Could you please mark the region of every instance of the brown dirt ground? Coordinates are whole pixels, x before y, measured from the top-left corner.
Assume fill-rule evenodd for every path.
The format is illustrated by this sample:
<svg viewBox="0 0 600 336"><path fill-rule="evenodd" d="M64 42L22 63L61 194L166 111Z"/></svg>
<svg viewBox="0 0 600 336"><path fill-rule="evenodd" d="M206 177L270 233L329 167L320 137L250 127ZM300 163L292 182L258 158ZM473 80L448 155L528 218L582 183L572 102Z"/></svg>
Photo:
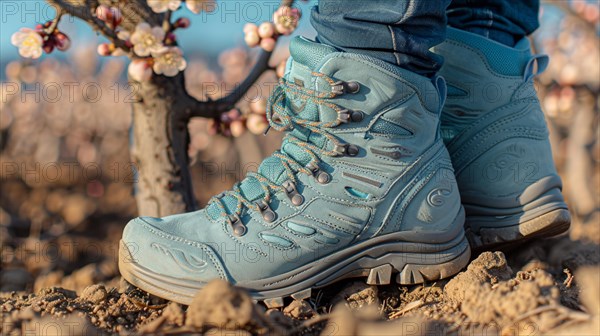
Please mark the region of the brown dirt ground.
<svg viewBox="0 0 600 336"><path fill-rule="evenodd" d="M282 310L268 309L253 302L245 292L224 282L214 282L200 292L190 306L186 307L151 296L129 285L120 279L115 263L116 251L112 246L120 234L114 222L104 233L107 239L85 242L84 236L67 235L50 242L26 238L13 249L3 248L3 267L0 283L1 335L34 334L38 335L165 334L204 333L208 335L347 335L498 334L503 335L572 334L593 335L600 334L600 268L599 237L589 236L585 239L574 240L567 235L551 239L529 243L509 251L486 252L473 259L466 270L451 279L417 286L367 286L361 279L343 281L317 291L309 301L289 301ZM41 259L39 250L54 256L48 260ZM84 266L81 261L98 260Z"/></svg>

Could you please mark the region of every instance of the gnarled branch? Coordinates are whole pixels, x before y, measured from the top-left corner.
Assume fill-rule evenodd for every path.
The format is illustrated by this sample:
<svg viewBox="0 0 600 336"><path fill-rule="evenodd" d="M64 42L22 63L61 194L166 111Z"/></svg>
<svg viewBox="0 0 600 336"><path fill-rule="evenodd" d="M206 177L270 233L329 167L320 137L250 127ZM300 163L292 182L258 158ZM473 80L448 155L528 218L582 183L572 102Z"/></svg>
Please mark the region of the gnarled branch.
<svg viewBox="0 0 600 336"><path fill-rule="evenodd" d="M109 27L106 23L96 17L93 13L94 8L89 7L85 4L77 5L75 2L67 0L47 0L49 4L53 5L61 9L65 13L78 18L86 22L95 30L99 32L112 42L117 48L121 48L128 53L130 49L123 40L119 39L115 31Z"/></svg>
<svg viewBox="0 0 600 336"><path fill-rule="evenodd" d="M241 100L246 93L264 72L271 69L269 63L272 53L261 49L256 62L248 75L231 93L224 97L216 100L199 101L191 97L190 105L182 113L181 118L188 120L193 117L215 118L221 114L230 110Z"/></svg>

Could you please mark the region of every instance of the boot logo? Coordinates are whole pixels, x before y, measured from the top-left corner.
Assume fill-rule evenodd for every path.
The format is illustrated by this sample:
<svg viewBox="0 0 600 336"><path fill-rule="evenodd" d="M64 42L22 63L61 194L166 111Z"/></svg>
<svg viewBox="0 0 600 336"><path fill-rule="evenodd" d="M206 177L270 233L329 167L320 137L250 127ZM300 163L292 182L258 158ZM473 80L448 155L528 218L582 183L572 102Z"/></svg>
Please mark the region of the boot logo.
<svg viewBox="0 0 600 336"><path fill-rule="evenodd" d="M208 264L204 261L179 249L167 247L167 246L155 242L151 243L151 247L172 258L175 263L182 268L188 271L193 272L203 272L207 265Z"/></svg>
<svg viewBox="0 0 600 336"><path fill-rule="evenodd" d="M295 104L294 100L293 98L288 100L290 109L296 114L298 114L304 110L306 106L308 100L304 99L303 99L300 105ZM299 86L303 88L305 87L305 83L301 79L295 78L294 79L293 78L294 82L297 86Z"/></svg>
<svg viewBox="0 0 600 336"><path fill-rule="evenodd" d="M500 170L508 167L515 162L515 160L522 158L526 154L526 150L517 144L513 144L506 148L506 151L498 156L493 164L496 168Z"/></svg>
<svg viewBox="0 0 600 336"><path fill-rule="evenodd" d="M449 185L448 186L437 188L431 191L428 196L427 199L428 204L432 206L433 207L439 207L445 204L446 199L451 195L452 191L452 187L453 186Z"/></svg>
<svg viewBox="0 0 600 336"><path fill-rule="evenodd" d="M307 103L307 101L306 100L302 101L302 103L298 105L297 106L291 98L289 101L289 106L292 111L297 114L301 113L304 109Z"/></svg>

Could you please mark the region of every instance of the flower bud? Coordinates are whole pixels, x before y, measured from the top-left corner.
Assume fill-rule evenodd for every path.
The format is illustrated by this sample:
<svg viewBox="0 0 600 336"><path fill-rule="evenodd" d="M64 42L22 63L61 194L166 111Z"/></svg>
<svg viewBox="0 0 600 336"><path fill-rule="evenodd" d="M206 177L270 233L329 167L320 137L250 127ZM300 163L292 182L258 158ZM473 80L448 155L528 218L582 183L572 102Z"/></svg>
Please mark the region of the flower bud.
<svg viewBox="0 0 600 336"><path fill-rule="evenodd" d="M275 32L275 29L272 23L270 22L264 22L259 26L258 31L259 36L264 39L265 38L272 38Z"/></svg>
<svg viewBox="0 0 600 336"><path fill-rule="evenodd" d="M265 38L260 41L260 47L266 51L271 52L274 50L276 43L275 39L271 38Z"/></svg>
<svg viewBox="0 0 600 336"><path fill-rule="evenodd" d="M165 42L164 40L165 45L173 45L175 44L177 40L176 35L172 33L168 33L165 38Z"/></svg>
<svg viewBox="0 0 600 336"><path fill-rule="evenodd" d="M191 22L189 18L183 17L181 17L177 19L174 24L175 28L180 28L184 29L188 28L191 24Z"/></svg>
<svg viewBox="0 0 600 336"><path fill-rule="evenodd" d="M149 80L152 76L152 69L146 59L134 59L130 64L128 68L128 73L130 78L135 81L140 82L144 82Z"/></svg>
<svg viewBox="0 0 600 336"><path fill-rule="evenodd" d="M257 114L261 115L265 115L267 107L267 101L265 98L261 97L250 101L249 106L251 112Z"/></svg>
<svg viewBox="0 0 600 336"><path fill-rule="evenodd" d="M110 27L114 29L122 23L123 19L122 13L119 8L113 7L109 7L105 5L101 5L96 8L96 16L101 20L107 23Z"/></svg>
<svg viewBox="0 0 600 336"><path fill-rule="evenodd" d="M109 44L105 43L102 43L98 45L97 50L98 54L102 56L107 56L111 55L111 48Z"/></svg>
<svg viewBox="0 0 600 336"><path fill-rule="evenodd" d="M268 126L268 122L266 118L266 116L257 114L251 114L247 116L246 127L251 133L258 135L264 133Z"/></svg>
<svg viewBox="0 0 600 336"><path fill-rule="evenodd" d="M239 137L244 134L245 130L246 129L243 121L241 120L234 120L229 126L231 133L232 136L235 137Z"/></svg>
<svg viewBox="0 0 600 336"><path fill-rule="evenodd" d="M45 42L42 48L44 51L45 52L48 54L52 53L52 50L53 52L55 46L53 41L51 40L49 40Z"/></svg>
<svg viewBox="0 0 600 336"><path fill-rule="evenodd" d="M260 37L256 31L250 31L245 34L245 40L246 44L250 47L254 47L258 45L260 42Z"/></svg>
<svg viewBox="0 0 600 336"><path fill-rule="evenodd" d="M54 35L55 44L57 49L63 51L67 50L69 49L71 45L71 41L67 35L61 32L56 32Z"/></svg>
<svg viewBox="0 0 600 336"><path fill-rule="evenodd" d="M243 32L246 34L250 32L251 31L258 32L258 28L255 24L251 23L246 23L243 29Z"/></svg>

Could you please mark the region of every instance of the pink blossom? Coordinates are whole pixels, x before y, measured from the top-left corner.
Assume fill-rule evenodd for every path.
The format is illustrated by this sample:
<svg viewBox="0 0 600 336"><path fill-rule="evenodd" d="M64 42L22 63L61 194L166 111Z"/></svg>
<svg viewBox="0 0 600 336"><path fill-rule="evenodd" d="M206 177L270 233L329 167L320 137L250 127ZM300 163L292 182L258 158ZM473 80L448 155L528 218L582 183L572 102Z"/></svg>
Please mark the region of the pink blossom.
<svg viewBox="0 0 600 336"><path fill-rule="evenodd" d="M290 35L297 27L301 14L300 10L296 8L292 8L287 6L282 6L274 13L273 18L276 30L281 34L286 35Z"/></svg>

